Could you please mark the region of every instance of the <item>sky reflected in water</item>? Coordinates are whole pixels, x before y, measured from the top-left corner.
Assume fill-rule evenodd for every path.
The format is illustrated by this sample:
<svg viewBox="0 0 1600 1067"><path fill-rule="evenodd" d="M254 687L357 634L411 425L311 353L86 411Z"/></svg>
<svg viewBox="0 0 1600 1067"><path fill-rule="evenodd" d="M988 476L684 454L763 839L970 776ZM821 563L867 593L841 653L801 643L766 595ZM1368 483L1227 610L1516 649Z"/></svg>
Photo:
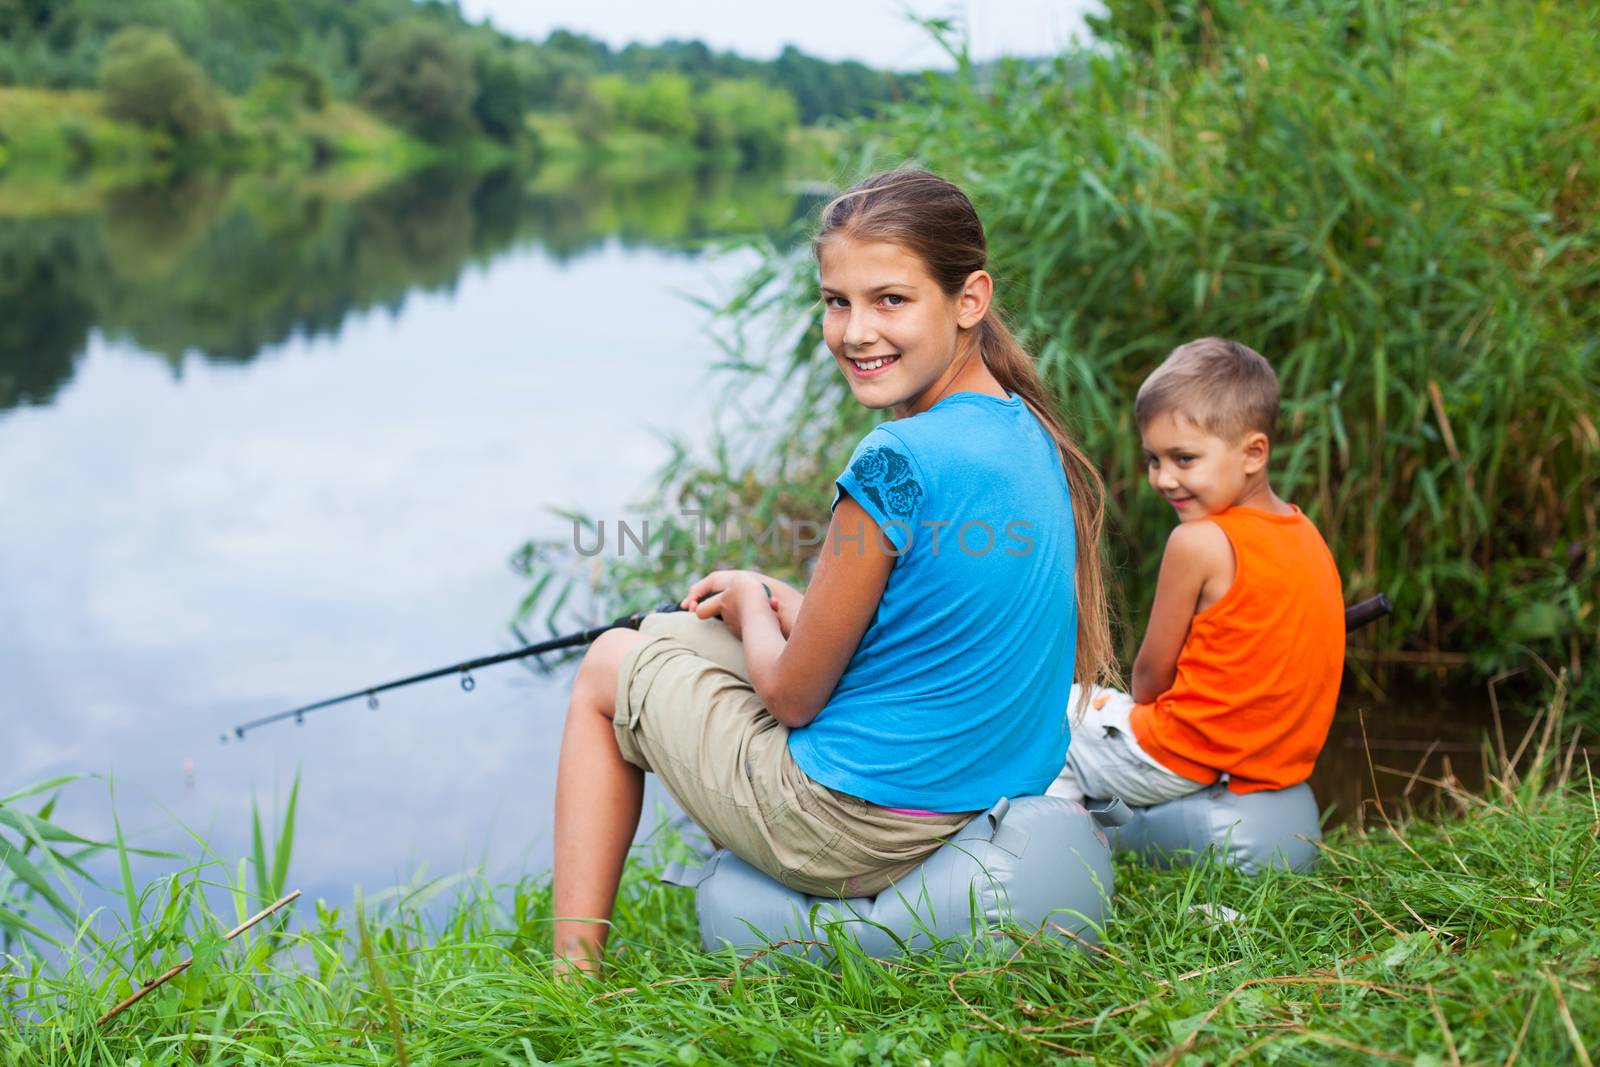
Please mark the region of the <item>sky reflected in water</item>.
<svg viewBox="0 0 1600 1067"><path fill-rule="evenodd" d="M554 768L570 667L544 678L512 664L481 672L470 695L449 678L389 694L375 713L356 702L222 746L217 736L242 719L516 645L505 623L525 587L505 561L525 538L571 536L551 506L622 515L666 456L658 431L694 433L708 415L706 316L680 293L718 294L742 264L609 244L563 265L531 246L467 270L451 293L412 293L399 308L354 314L334 337L290 340L242 367L185 359L178 368L96 334L54 403L0 414L0 479L8 499L0 524L0 671L9 700L0 735L7 789L69 771L115 776L117 811L140 845L194 852L184 826L229 858L248 853L251 797L270 813L299 768L303 777L291 885L343 900L356 881L371 889L485 862L495 875L547 867ZM81 782L67 790L56 820L92 837L112 830L104 785ZM138 874L155 875L171 865L147 859Z"/></svg>

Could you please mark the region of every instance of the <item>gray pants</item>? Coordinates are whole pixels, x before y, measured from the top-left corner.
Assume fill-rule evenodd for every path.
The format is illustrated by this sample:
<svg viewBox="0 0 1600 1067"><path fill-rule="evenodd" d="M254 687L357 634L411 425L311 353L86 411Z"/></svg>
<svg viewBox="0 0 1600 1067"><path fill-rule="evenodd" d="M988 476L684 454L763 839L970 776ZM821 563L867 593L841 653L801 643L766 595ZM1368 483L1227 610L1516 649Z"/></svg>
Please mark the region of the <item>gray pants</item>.
<svg viewBox="0 0 1600 1067"><path fill-rule="evenodd" d="M1143 807L1171 800L1205 789L1206 785L1183 777L1161 765L1138 745L1129 721L1134 702L1128 695L1112 689L1094 689L1081 723L1073 721L1065 768L1046 793L1082 803L1086 799L1120 798L1128 805ZM1072 686L1069 708L1075 708L1081 688Z"/></svg>

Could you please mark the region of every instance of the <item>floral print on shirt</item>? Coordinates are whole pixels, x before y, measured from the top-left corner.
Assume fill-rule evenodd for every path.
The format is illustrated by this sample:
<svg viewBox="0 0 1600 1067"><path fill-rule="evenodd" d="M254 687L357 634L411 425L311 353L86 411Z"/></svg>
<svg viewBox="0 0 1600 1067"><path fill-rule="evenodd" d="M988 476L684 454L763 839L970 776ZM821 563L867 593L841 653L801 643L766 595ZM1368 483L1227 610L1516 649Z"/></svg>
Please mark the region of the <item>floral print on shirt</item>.
<svg viewBox="0 0 1600 1067"><path fill-rule="evenodd" d="M879 510L895 519L908 522L916 513L925 494L916 479L909 459L898 451L884 447L873 447L865 450L851 465L851 470L863 491Z"/></svg>

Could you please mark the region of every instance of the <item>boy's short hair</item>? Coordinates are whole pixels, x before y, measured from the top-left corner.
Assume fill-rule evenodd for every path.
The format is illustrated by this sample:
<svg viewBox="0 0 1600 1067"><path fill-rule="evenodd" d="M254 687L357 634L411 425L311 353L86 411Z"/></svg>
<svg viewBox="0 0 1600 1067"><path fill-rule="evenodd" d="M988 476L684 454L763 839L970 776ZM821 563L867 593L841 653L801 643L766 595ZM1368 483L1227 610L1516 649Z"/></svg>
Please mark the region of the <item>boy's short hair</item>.
<svg viewBox="0 0 1600 1067"><path fill-rule="evenodd" d="M1265 358L1245 345L1220 337L1205 337L1177 347L1142 383L1135 402L1135 420L1141 428L1163 413L1180 414L1206 432L1229 441L1239 441L1252 432L1261 432L1273 441L1279 405L1279 387L1274 371Z"/></svg>

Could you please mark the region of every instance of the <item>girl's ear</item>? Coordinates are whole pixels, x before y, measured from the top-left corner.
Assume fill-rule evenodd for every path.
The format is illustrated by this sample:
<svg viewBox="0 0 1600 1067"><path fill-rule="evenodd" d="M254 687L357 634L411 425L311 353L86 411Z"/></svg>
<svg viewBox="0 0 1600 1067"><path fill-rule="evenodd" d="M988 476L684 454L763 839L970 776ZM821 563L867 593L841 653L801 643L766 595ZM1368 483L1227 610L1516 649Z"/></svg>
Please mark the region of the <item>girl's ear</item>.
<svg viewBox="0 0 1600 1067"><path fill-rule="evenodd" d="M1253 475L1264 469L1267 465L1270 453L1270 443L1266 434L1256 431L1247 435L1242 444L1246 474Z"/></svg>
<svg viewBox="0 0 1600 1067"><path fill-rule="evenodd" d="M989 272L982 270L978 270L969 275L957 296L958 324L961 328L970 329L977 326L984 318L990 306L993 294L993 282Z"/></svg>

